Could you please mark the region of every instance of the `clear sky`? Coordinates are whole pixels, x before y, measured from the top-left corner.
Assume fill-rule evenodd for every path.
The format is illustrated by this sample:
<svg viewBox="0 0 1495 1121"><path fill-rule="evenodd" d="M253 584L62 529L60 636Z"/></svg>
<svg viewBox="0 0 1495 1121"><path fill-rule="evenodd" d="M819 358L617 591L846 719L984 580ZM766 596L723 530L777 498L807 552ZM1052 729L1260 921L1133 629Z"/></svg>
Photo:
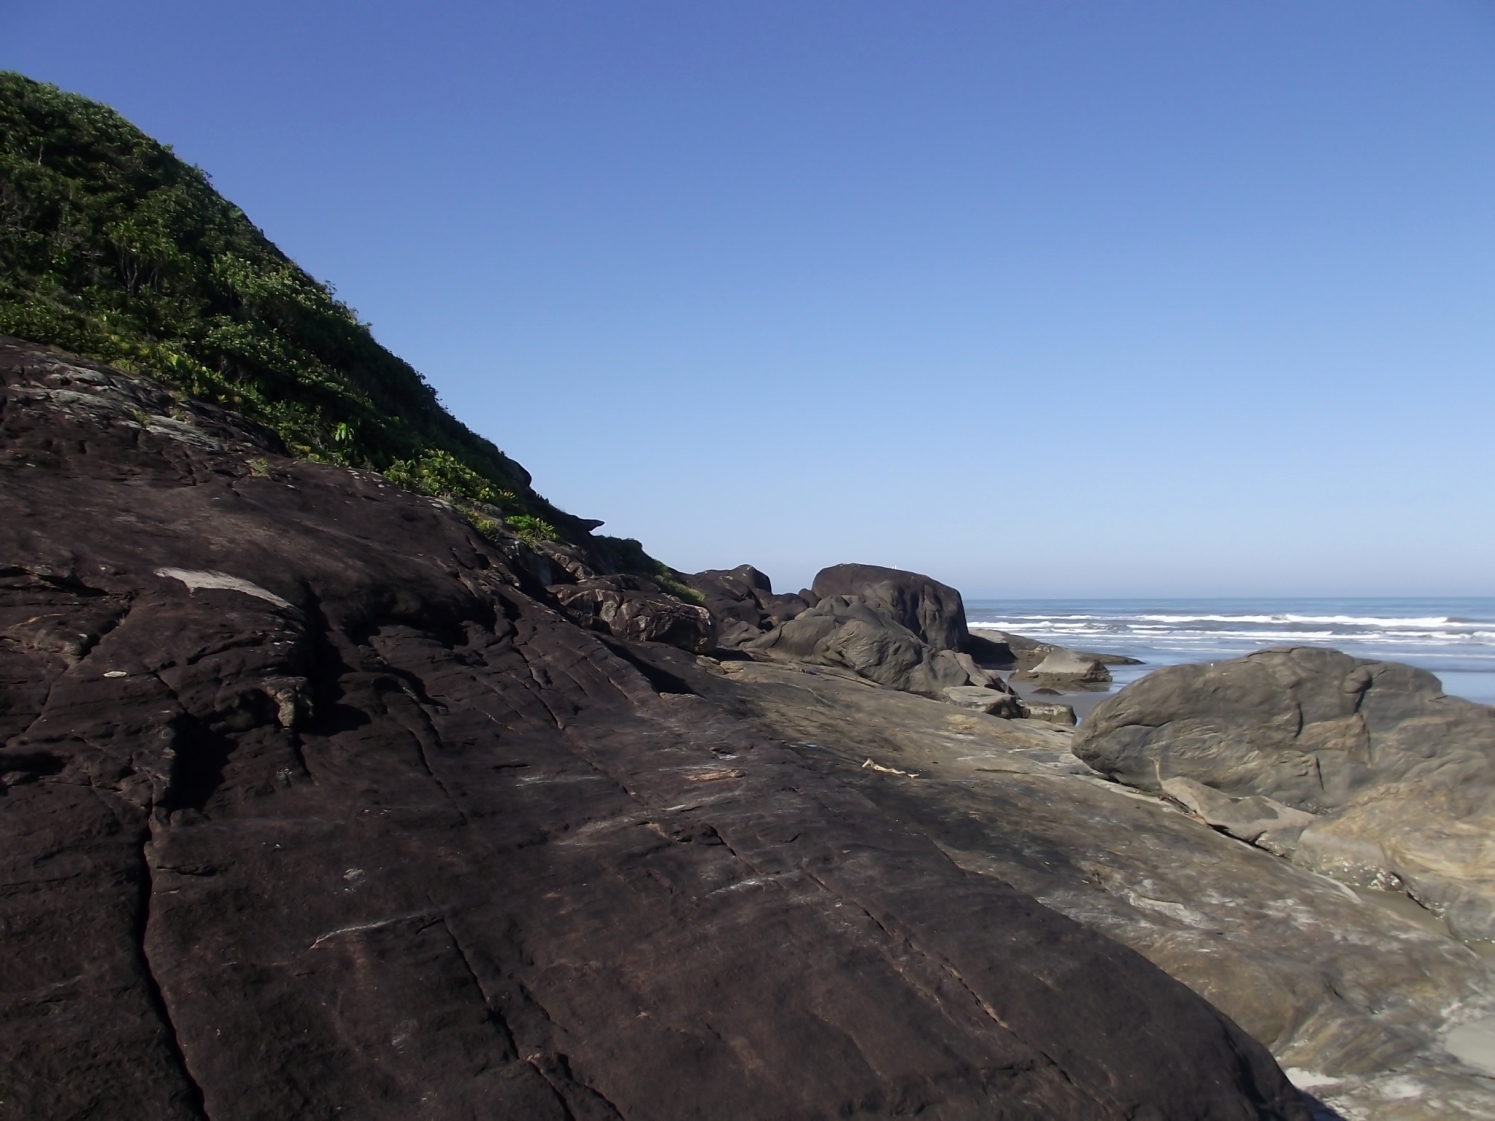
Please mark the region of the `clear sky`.
<svg viewBox="0 0 1495 1121"><path fill-rule="evenodd" d="M528 467L546 496L686 570L753 562L791 590L825 564L854 560L920 569L976 595L1495 594L1495 6L1483 0L1275 0L947 2L417 2L0 0L0 65L107 102L206 171L282 248L359 310L382 342L423 370L453 411Z"/></svg>

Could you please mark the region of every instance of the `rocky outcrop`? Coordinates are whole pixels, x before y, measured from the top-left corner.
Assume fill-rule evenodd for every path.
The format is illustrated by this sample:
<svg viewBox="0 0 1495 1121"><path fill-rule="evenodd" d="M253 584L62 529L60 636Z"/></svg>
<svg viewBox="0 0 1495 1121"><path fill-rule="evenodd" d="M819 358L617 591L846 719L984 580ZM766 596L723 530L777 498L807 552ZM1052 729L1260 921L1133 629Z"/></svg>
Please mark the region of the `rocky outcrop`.
<svg viewBox="0 0 1495 1121"><path fill-rule="evenodd" d="M576 626L450 506L397 490L375 475L279 458L226 413L169 406L142 380L0 341L0 668L4 681L0 842L5 952L0 974L0 1106L16 1117L189 1118L327 1117L473 1119L881 1116L1306 1119L1304 1107L1264 1050L1208 1004L1135 954L993 878L963 870L923 831L688 684L687 674L726 682L674 647L609 638ZM799 680L913 701L852 680Z"/></svg>
<svg viewBox="0 0 1495 1121"><path fill-rule="evenodd" d="M745 651L785 660L841 667L882 685L940 699L947 688L974 685L1005 689L997 678L979 668L969 656L953 650L931 647L917 634L903 626L879 604L857 596L830 595L786 623L741 645Z"/></svg>
<svg viewBox="0 0 1495 1121"><path fill-rule="evenodd" d="M1309 824L1296 817L1289 832L1264 828L1277 851L1290 851L1295 862L1356 886L1405 890L1466 938L1495 939L1495 865L1489 848L1495 832L1495 708L1445 696L1435 676L1409 666L1363 660L1324 648L1290 648L1259 652L1234 661L1159 669L1097 706L1075 739L1075 754L1105 774L1142 789L1165 790L1169 780L1189 779L1230 798L1265 800L1249 804L1248 816L1276 805L1316 816Z"/></svg>
<svg viewBox="0 0 1495 1121"><path fill-rule="evenodd" d="M712 617L706 608L686 603L665 594L652 582L633 576L592 577L570 584L554 585L548 589L569 618L580 625L605 631L620 639L663 642L694 653L704 653L716 647L716 635Z"/></svg>
<svg viewBox="0 0 1495 1121"><path fill-rule="evenodd" d="M813 605L817 598L807 590L795 595L774 595L769 577L752 566L745 564L730 570L709 570L687 576L686 583L700 593L717 629L719 646L734 649L789 620Z"/></svg>
<svg viewBox="0 0 1495 1121"><path fill-rule="evenodd" d="M953 588L918 573L863 564L840 564L821 570L813 580L812 591L819 597L855 597L883 612L935 650L962 651L968 638L967 624L961 594Z"/></svg>
<svg viewBox="0 0 1495 1121"><path fill-rule="evenodd" d="M1052 648L1042 660L1028 669L1020 671L1013 676L1017 680L1035 682L1042 686L1059 689L1086 688L1109 685L1112 679L1110 673L1098 658L1062 648Z"/></svg>
<svg viewBox="0 0 1495 1121"><path fill-rule="evenodd" d="M1317 820L1313 814L1291 808L1260 795L1233 798L1192 779L1174 777L1162 782L1163 793L1198 816L1205 823L1243 841L1254 844L1278 855L1289 856L1296 849L1302 831Z"/></svg>
<svg viewBox="0 0 1495 1121"><path fill-rule="evenodd" d="M1031 670L1055 654L1098 663L1102 666L1142 664L1139 659L1114 653L1079 651L981 625L973 633L967 649L978 656L1006 660L999 668L1015 667L1019 672Z"/></svg>
<svg viewBox="0 0 1495 1121"><path fill-rule="evenodd" d="M971 874L1015 885L1083 923L1123 941L1205 996L1271 1048L1292 1078L1337 1111L1315 1114L1324 1121L1486 1121L1495 1115L1495 1055L1477 1046L1495 1024L1495 958L1479 957L1404 896L1350 889L1229 837L1174 801L1103 780L1070 752L1073 730L1034 720L1004 720L893 690L869 688L851 675L759 661L703 662L666 647L653 646L673 680L751 721L798 753L807 766L854 785L882 808L930 836Z"/></svg>

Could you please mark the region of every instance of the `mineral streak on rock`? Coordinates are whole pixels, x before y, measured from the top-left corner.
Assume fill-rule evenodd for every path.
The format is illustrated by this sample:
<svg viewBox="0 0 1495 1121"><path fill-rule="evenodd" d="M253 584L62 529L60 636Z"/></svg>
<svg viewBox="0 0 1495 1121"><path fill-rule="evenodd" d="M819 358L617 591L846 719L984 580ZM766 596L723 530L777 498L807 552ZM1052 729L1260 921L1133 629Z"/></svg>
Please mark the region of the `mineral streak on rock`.
<svg viewBox="0 0 1495 1121"><path fill-rule="evenodd" d="M584 629L447 505L397 490L370 474L279 458L261 434L208 407L178 410L172 425L139 422L161 394L146 381L0 339L0 634L4 949L0 973L0 1116L131 1118L776 1118L921 1114L928 1117L1306 1119L1306 1110L1265 1050L1209 1004L1137 955L996 879L963 869L920 829L687 685L685 673L721 682L685 652Z"/></svg>

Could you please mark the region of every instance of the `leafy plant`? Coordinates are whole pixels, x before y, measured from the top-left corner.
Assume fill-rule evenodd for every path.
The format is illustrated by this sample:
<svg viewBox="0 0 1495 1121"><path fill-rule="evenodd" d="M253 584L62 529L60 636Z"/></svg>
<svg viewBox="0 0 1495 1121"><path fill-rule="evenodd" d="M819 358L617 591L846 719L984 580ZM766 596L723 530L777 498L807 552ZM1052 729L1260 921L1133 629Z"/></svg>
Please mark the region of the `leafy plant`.
<svg viewBox="0 0 1495 1121"><path fill-rule="evenodd" d="M474 509L465 507L461 509L468 521L481 535L497 542L501 535L499 522L482 514Z"/></svg>
<svg viewBox="0 0 1495 1121"><path fill-rule="evenodd" d="M558 537L555 528L549 523L535 516L522 514L505 519L505 525L520 539L532 545L536 545L544 541L554 540Z"/></svg>

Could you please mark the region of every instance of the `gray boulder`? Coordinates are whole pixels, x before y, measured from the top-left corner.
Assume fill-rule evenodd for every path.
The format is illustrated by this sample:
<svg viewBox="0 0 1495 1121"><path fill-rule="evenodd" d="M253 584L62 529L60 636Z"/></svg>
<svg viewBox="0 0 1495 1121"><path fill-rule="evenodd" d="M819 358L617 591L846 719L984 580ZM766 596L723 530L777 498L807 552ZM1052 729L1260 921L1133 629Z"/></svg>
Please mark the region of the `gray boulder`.
<svg viewBox="0 0 1495 1121"><path fill-rule="evenodd" d="M1093 656L1055 646L1037 665L1014 674L1015 679L1026 681L1036 681L1043 685L1055 688L1103 686L1112 682L1111 674L1100 660Z"/></svg>
<svg viewBox="0 0 1495 1121"><path fill-rule="evenodd" d="M1004 718L1019 717L1023 715L1018 699L1011 694L988 686L973 685L947 687L942 691L945 700L957 706Z"/></svg>
<svg viewBox="0 0 1495 1121"><path fill-rule="evenodd" d="M769 632L742 644L742 649L780 659L842 667L868 679L890 687L940 699L948 686L987 685L994 679L976 666L969 656L952 650L935 648L905 626L882 605L859 596L827 595L811 608Z"/></svg>
<svg viewBox="0 0 1495 1121"><path fill-rule="evenodd" d="M968 638L967 624L961 595L957 590L921 574L872 565L842 564L821 570L814 579L812 590L818 597L855 596L884 611L925 643L938 650L957 651L964 649Z"/></svg>
<svg viewBox="0 0 1495 1121"><path fill-rule="evenodd" d="M1294 862L1356 886L1404 890L1466 938L1495 939L1495 733L1495 708L1445 696L1435 676L1409 666L1364 660L1321 648L1289 648L1258 652L1230 662L1161 668L1097 706L1075 738L1073 752L1092 767L1138 789L1164 790L1171 779L1189 779L1233 799L1258 797L1314 816L1291 847Z"/></svg>
<svg viewBox="0 0 1495 1121"><path fill-rule="evenodd" d="M1068 727L1074 726L1077 722L1076 712L1072 706L1059 703L1040 702L1026 699L1018 701L1019 713L1023 718L1048 722Z"/></svg>

